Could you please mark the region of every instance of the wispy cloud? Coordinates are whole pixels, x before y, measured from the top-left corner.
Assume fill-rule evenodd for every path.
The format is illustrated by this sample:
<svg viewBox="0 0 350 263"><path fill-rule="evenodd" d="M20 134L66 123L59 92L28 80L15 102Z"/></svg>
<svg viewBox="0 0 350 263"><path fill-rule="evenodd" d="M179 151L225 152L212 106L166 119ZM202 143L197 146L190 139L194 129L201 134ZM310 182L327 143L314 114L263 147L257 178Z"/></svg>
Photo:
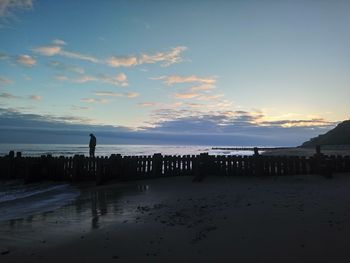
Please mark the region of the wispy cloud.
<svg viewBox="0 0 350 263"><path fill-rule="evenodd" d="M160 63L162 67L166 67L172 64L178 63L184 61L181 55L187 48L183 46L179 46L173 48L168 51L162 52L157 52L153 54L149 54L143 53L137 56L136 55L126 56L113 56L107 59L106 62L109 65L113 67L130 67L138 65L147 64L151 64Z"/></svg>
<svg viewBox="0 0 350 263"><path fill-rule="evenodd" d="M12 82L13 81L3 76L0 76L0 86L3 86L10 85Z"/></svg>
<svg viewBox="0 0 350 263"><path fill-rule="evenodd" d="M41 55L46 56L53 56L61 53L62 47L57 45L47 45L49 46L44 46L38 47L33 49L33 51Z"/></svg>
<svg viewBox="0 0 350 263"><path fill-rule="evenodd" d="M43 99L42 96L38 95L30 95L29 98L31 100L37 101L41 101Z"/></svg>
<svg viewBox="0 0 350 263"><path fill-rule="evenodd" d="M107 97L121 97L134 98L139 96L140 94L136 92L126 92L122 93L110 91L95 91L92 93L96 96Z"/></svg>
<svg viewBox="0 0 350 263"><path fill-rule="evenodd" d="M0 18L12 16L14 11L18 10L22 10L31 9L33 6L33 0L0 0Z"/></svg>
<svg viewBox="0 0 350 263"><path fill-rule="evenodd" d="M41 101L43 99L42 96L38 95L34 95L24 96L25 97L21 96L13 95L12 93L4 92L2 93L0 93L0 98L5 99L21 99L28 100Z"/></svg>
<svg viewBox="0 0 350 263"><path fill-rule="evenodd" d="M143 107L153 107L158 105L158 103L154 102L141 102L137 104L138 106Z"/></svg>
<svg viewBox="0 0 350 263"><path fill-rule="evenodd" d="M68 81L74 83L84 84L85 83L99 81L99 82L109 84L115 86L119 86L124 87L128 86L128 82L127 77L124 73L120 73L115 76L113 76L102 74L96 76L86 75L81 74L81 75L77 77L71 78L67 76L63 75L56 76L55 79L59 81Z"/></svg>
<svg viewBox="0 0 350 263"><path fill-rule="evenodd" d="M67 76L62 75L58 75L54 77L56 78L55 79L59 81L68 81L69 79L69 77Z"/></svg>
<svg viewBox="0 0 350 263"><path fill-rule="evenodd" d="M53 60L54 61L49 61L48 65L53 68L64 71L69 71L78 74L84 74L85 72L84 68L72 65L68 65L64 63L59 61Z"/></svg>
<svg viewBox="0 0 350 263"><path fill-rule="evenodd" d="M96 98L85 98L81 99L82 102L89 103L100 103L104 104L109 102L110 101L106 99Z"/></svg>
<svg viewBox="0 0 350 263"><path fill-rule="evenodd" d="M139 65L137 57L133 56L125 57L120 56L120 57L113 56L108 59L107 60L106 62L109 66L114 67L130 67L134 66Z"/></svg>
<svg viewBox="0 0 350 263"><path fill-rule="evenodd" d="M199 96L201 94L189 92L187 93L178 93L174 94L174 97L177 99L191 99Z"/></svg>
<svg viewBox="0 0 350 263"><path fill-rule="evenodd" d="M0 60L5 60L9 59L9 56L8 55L4 53L0 53Z"/></svg>
<svg viewBox="0 0 350 263"><path fill-rule="evenodd" d="M171 49L170 51L166 52L158 52L154 54L142 54L140 58L139 59L139 64L148 64L161 63L161 65L165 67L170 65L173 64L178 63L183 61L183 58L181 57L181 53L188 49L187 48L187 47L182 46L178 46Z"/></svg>
<svg viewBox="0 0 350 263"><path fill-rule="evenodd" d="M95 63L99 63L99 60L96 58L92 56L83 54L77 52L73 52L62 50L60 50L59 54L63 56L68 58L72 58L77 59L84 60Z"/></svg>
<svg viewBox="0 0 350 263"><path fill-rule="evenodd" d="M31 67L35 65L36 65L37 61L32 57L30 55L26 55L26 54L24 55L19 55L16 60L18 64L25 65L23 66Z"/></svg>
<svg viewBox="0 0 350 263"><path fill-rule="evenodd" d="M169 75L171 76L166 76L154 77L150 79L157 80L162 80L164 84L169 85L171 85L183 83L197 83L209 85L214 85L216 82L216 78L212 77L201 77L194 75L187 76L175 75Z"/></svg>
<svg viewBox="0 0 350 263"><path fill-rule="evenodd" d="M84 83L96 81L99 80L96 77L87 75L83 75L85 76L81 76L72 80L73 82L80 83Z"/></svg>
<svg viewBox="0 0 350 263"><path fill-rule="evenodd" d="M129 98L135 98L139 96L140 94L136 92L129 92L125 93L125 96Z"/></svg>
<svg viewBox="0 0 350 263"><path fill-rule="evenodd" d="M71 110L76 111L87 111L92 109L92 107L88 106L82 106L72 105L71 108Z"/></svg>
<svg viewBox="0 0 350 263"><path fill-rule="evenodd" d="M83 54L79 52L75 52L66 50L67 43L60 39L55 39L48 45L36 47L32 49L34 52L43 56L49 56L49 57L58 55L69 58L88 61L93 63L106 64L112 67L131 67L139 65L148 64L152 64L159 63L161 66L166 67L172 64L179 63L183 61L182 54L187 48L183 46L179 46L172 48L168 51L159 52L153 53L142 53L138 55L110 56L109 58L105 59L100 59L90 55Z"/></svg>
<svg viewBox="0 0 350 263"><path fill-rule="evenodd" d="M123 73L121 73L115 76L111 76L105 75L103 74L99 76L99 80L105 83L111 84L112 85L125 87L128 86L127 76Z"/></svg>
<svg viewBox="0 0 350 263"><path fill-rule="evenodd" d="M83 60L95 63L99 63L98 59L92 56L84 54L77 52L68 51L64 50L64 46L67 44L62 40L56 39L57 40L53 40L51 44L49 45L37 47L32 49L34 52L39 54L43 56L51 56L60 55L64 57L76 59Z"/></svg>
<svg viewBox="0 0 350 263"><path fill-rule="evenodd" d="M5 99L17 99L21 97L17 96L16 96L10 93L4 92L2 93L0 93L0 98Z"/></svg>
<svg viewBox="0 0 350 263"><path fill-rule="evenodd" d="M60 46L66 45L68 44L64 41L60 39L54 39L52 42L52 44Z"/></svg>

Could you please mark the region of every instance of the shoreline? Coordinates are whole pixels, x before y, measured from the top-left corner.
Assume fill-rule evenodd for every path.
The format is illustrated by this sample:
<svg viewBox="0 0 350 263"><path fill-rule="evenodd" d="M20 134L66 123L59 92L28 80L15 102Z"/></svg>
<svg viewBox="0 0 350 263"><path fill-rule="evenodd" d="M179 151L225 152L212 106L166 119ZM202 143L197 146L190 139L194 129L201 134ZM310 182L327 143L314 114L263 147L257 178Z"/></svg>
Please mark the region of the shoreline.
<svg viewBox="0 0 350 263"><path fill-rule="evenodd" d="M339 262L350 255L345 248L350 241L350 194L348 190L350 186L350 174L336 174L332 180L316 175L308 175L273 177L207 177L200 183L192 183L192 177L177 177L135 181L121 184L87 187L78 201L47 214L33 217L31 222L24 220L10 227L0 223L1 233L7 233L7 240L12 240L12 245L3 241L6 235L2 235L0 249L9 249L9 253L0 256L2 262L60 262L64 261L105 262L138 262L142 261L157 262L195 262L199 261L210 262L216 261L223 262Z"/></svg>

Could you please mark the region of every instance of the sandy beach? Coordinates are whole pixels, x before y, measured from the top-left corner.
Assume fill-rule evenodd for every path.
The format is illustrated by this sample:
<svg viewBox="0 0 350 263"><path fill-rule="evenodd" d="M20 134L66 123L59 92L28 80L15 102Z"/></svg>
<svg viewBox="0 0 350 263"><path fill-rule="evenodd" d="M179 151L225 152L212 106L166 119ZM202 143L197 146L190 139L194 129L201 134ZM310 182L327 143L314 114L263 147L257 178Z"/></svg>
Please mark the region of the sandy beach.
<svg viewBox="0 0 350 263"><path fill-rule="evenodd" d="M248 177L206 177L202 183L193 183L191 177L179 177L154 179L102 186L98 187L86 185L80 188L82 194L76 200L57 210L25 218L0 223L0 233L1 262L174 262L347 262L350 252L347 248L350 241L350 174L336 174L333 179L326 179L320 176Z"/></svg>

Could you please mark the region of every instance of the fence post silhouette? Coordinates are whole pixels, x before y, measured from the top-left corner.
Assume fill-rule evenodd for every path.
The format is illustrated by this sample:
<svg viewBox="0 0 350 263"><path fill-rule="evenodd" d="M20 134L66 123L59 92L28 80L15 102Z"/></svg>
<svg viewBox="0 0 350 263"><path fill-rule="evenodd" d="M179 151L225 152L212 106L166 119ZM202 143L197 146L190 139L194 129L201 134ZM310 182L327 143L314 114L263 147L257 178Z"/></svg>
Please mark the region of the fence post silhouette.
<svg viewBox="0 0 350 263"><path fill-rule="evenodd" d="M153 163L152 167L153 171L153 176L157 177L162 175L162 168L163 158L161 154L162 153L155 153L153 156L152 163Z"/></svg>

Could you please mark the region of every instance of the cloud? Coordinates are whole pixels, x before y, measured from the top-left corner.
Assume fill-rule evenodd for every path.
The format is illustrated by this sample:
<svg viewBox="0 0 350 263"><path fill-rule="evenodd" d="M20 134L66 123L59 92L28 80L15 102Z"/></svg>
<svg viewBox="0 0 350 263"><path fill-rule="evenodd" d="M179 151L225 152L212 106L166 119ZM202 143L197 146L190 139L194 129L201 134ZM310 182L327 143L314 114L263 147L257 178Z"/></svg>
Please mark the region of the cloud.
<svg viewBox="0 0 350 263"><path fill-rule="evenodd" d="M202 85L198 85L190 87L189 90L193 92L202 91L209 91L213 89L214 87L214 85L210 84L200 84Z"/></svg>
<svg viewBox="0 0 350 263"><path fill-rule="evenodd" d="M99 80L105 83L107 83L116 86L120 86L124 87L128 86L127 76L123 73L121 73L115 76L110 76L102 74L99 76Z"/></svg>
<svg viewBox="0 0 350 263"><path fill-rule="evenodd" d="M113 56L107 59L106 62L109 66L114 67L130 67L145 64L151 64L160 63L162 67L166 67L172 64L178 63L184 61L180 54L188 48L181 46L177 47L173 48L166 52L158 52L153 54L149 54L143 53L138 56L133 55L129 56Z"/></svg>
<svg viewBox="0 0 350 263"><path fill-rule="evenodd" d="M325 120L321 118L315 118L311 119L307 119L289 120L267 121L264 121L258 124L261 124L259 125L274 126L278 126L286 128L295 127L305 127L324 126L331 126L335 125L335 122L330 122Z"/></svg>
<svg viewBox="0 0 350 263"><path fill-rule="evenodd" d="M59 81L67 81L70 79L66 76L62 75L57 75L59 76L55 76L55 79Z"/></svg>
<svg viewBox="0 0 350 263"><path fill-rule="evenodd" d="M106 99L94 98L85 98L81 99L82 102L89 103L100 103L104 104L109 102L110 101Z"/></svg>
<svg viewBox="0 0 350 263"><path fill-rule="evenodd" d="M221 97L225 96L222 94L218 94L216 95L203 95L197 96L196 100L197 98L197 100L206 101L218 101Z"/></svg>
<svg viewBox="0 0 350 263"><path fill-rule="evenodd" d="M122 93L115 92L109 91L96 91L92 93L97 96L112 97L121 97L122 95Z"/></svg>
<svg viewBox="0 0 350 263"><path fill-rule="evenodd" d="M188 48L183 46L177 46L179 47L172 48L170 51L166 52L158 52L154 54L142 54L140 58L139 59L139 64L152 64L160 62L162 66L166 67L172 64L178 63L183 61L183 59L180 54Z"/></svg>
<svg viewBox="0 0 350 263"><path fill-rule="evenodd" d="M67 81L75 83L84 84L84 83L97 81L115 86L119 86L124 87L128 86L127 76L123 73L120 73L119 75L113 76L102 74L96 76L86 75L81 75L77 77L73 78L69 78L68 76L60 75L55 77L56 80L61 81Z"/></svg>
<svg viewBox="0 0 350 263"><path fill-rule="evenodd" d="M64 50L63 46L63 42L66 43L62 40L57 40L56 38L51 45L37 47L32 49L34 52L39 54L43 56L51 56L60 55L64 57L76 59L83 60L95 63L99 63L98 59L92 56L87 55L76 52L73 52Z"/></svg>
<svg viewBox="0 0 350 263"><path fill-rule="evenodd" d="M124 56L112 56L104 60L99 59L90 55L82 54L83 53L69 51L65 49L66 42L60 39L55 39L48 45L36 47L32 49L34 52L43 56L52 56L59 55L64 57L88 61L94 63L102 64L106 64L112 67L131 67L139 65L160 63L161 66L166 67L172 64L178 63L184 61L180 54L188 48L181 46L172 48L168 51L161 52L157 52L153 54L142 53L138 56L134 55Z"/></svg>
<svg viewBox="0 0 350 263"><path fill-rule="evenodd" d="M125 96L129 98L134 98L139 96L140 94L136 92L129 92L125 93Z"/></svg>
<svg viewBox="0 0 350 263"><path fill-rule="evenodd" d="M12 93L2 92L4 93L0 93L0 98L5 99L25 99L37 101L41 101L42 100L42 96L36 95L30 95L26 97L19 96L11 94Z"/></svg>
<svg viewBox="0 0 350 263"><path fill-rule="evenodd" d="M4 92L2 93L0 93L0 98L5 99L17 99L21 97L17 96L16 96L10 93Z"/></svg>
<svg viewBox="0 0 350 263"><path fill-rule="evenodd" d="M188 92L190 93L178 93L174 94L174 97L177 99L191 99L199 96L199 94L198 93L194 93Z"/></svg>
<svg viewBox="0 0 350 263"><path fill-rule="evenodd" d="M30 95L29 98L30 100L41 101L42 100L42 96L36 95Z"/></svg>
<svg viewBox="0 0 350 263"><path fill-rule="evenodd" d="M95 63L99 63L99 60L97 58L87 55L75 52L65 51L60 49L59 54L65 57L77 59L84 60Z"/></svg>
<svg viewBox="0 0 350 263"><path fill-rule="evenodd" d="M66 42L60 39L54 39L52 42L52 44L60 46L62 46L66 45Z"/></svg>
<svg viewBox="0 0 350 263"><path fill-rule="evenodd" d="M35 66L37 62L34 58L29 55L19 55L16 60L17 62L18 63L25 66L30 67Z"/></svg>
<svg viewBox="0 0 350 263"><path fill-rule="evenodd" d="M154 102L143 102L136 104L141 107L153 107L158 105L158 103Z"/></svg>
<svg viewBox="0 0 350 263"><path fill-rule="evenodd" d="M3 86L10 85L12 82L13 81L5 77L0 75L0 86Z"/></svg>
<svg viewBox="0 0 350 263"><path fill-rule="evenodd" d="M113 56L108 59L107 60L106 62L109 66L114 67L130 67L134 66L139 65L137 57L132 56L126 57L119 57Z"/></svg>
<svg viewBox="0 0 350 263"><path fill-rule="evenodd" d="M170 86L171 85L183 83L197 83L209 85L213 85L216 83L216 79L213 77L199 77L195 75L186 76L174 75L169 75L171 76L166 76L154 77L150 79L157 80L163 80L163 83Z"/></svg>
<svg viewBox="0 0 350 263"><path fill-rule="evenodd" d="M87 111L92 109L92 107L86 106L80 106L72 105L71 108L71 110L76 111Z"/></svg>
<svg viewBox="0 0 350 263"><path fill-rule="evenodd" d="M85 72L86 71L82 68L77 66L69 65L66 64L62 62L53 60L54 61L49 61L48 65L53 68L64 71L69 71L78 74L84 74Z"/></svg>
<svg viewBox="0 0 350 263"><path fill-rule="evenodd" d="M97 136L100 142L106 143L155 144L210 145L246 145L252 146L261 145L278 146L299 145L304 141L326 131L335 126L322 119L314 120L316 122L322 120L326 123L322 126L306 127L294 127L286 128L279 126L260 126L253 123L259 118L259 112L235 111L212 115L178 117L171 120L157 122L156 124L136 131L126 127L105 125L91 125L95 120L74 116L63 116L28 114L21 113L17 110L0 109L0 142L35 143L83 143L87 141L88 134L93 131ZM79 110L79 105L74 109ZM80 109L88 110L88 107Z"/></svg>
<svg viewBox="0 0 350 263"><path fill-rule="evenodd" d="M92 93L96 96L109 97L121 97L134 98L139 96L139 93L135 92L131 92L121 93L109 91L95 91Z"/></svg>
<svg viewBox="0 0 350 263"><path fill-rule="evenodd" d="M0 60L5 60L9 59L9 56L8 55L4 53L0 53Z"/></svg>
<svg viewBox="0 0 350 263"><path fill-rule="evenodd" d="M11 16L12 16L14 11L19 10L27 10L32 8L33 6L33 0L0 0L0 18Z"/></svg>
<svg viewBox="0 0 350 263"><path fill-rule="evenodd" d="M48 46L44 46L38 47L33 49L33 51L41 55L46 56L53 56L61 53L62 47L57 45L50 45Z"/></svg>
<svg viewBox="0 0 350 263"><path fill-rule="evenodd" d="M97 77L86 75L79 77L75 79L73 79L73 82L80 83L84 83L96 81L99 79L95 78Z"/></svg>

